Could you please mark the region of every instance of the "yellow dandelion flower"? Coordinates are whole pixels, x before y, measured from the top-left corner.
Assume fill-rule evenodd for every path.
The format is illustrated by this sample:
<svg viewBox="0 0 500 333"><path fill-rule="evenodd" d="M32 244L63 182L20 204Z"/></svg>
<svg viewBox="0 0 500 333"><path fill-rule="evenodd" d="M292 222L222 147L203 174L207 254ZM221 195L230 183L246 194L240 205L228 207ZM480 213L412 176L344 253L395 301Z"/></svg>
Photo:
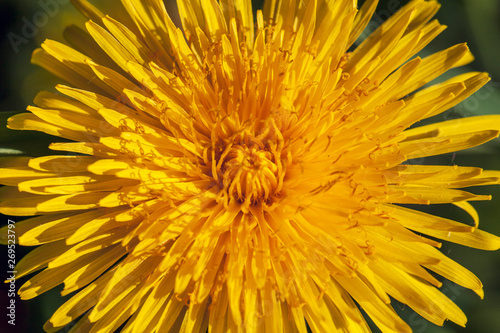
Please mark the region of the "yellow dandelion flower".
<svg viewBox="0 0 500 333"><path fill-rule="evenodd" d="M87 18L86 31L71 26L65 34L71 46L47 39L31 60L69 83L56 86L57 93L40 92L28 110L9 119L10 129L39 131L70 140L51 144L54 156L9 158L1 161L0 213L15 216L34 216L15 225L20 244L38 247L17 264L18 278L37 271L18 291L22 299L30 299L64 283L63 295L75 294L49 318L43 329L52 333L79 319L70 332L111 332L120 327L127 332L307 332L307 326L314 332L370 332L360 309L384 332L408 332L412 330L391 308L391 299L406 304L428 321L441 326L446 319L465 326L466 315L440 291L438 275L484 296L480 279L439 251L440 239L484 250L500 249L500 238L478 229L478 215L469 202L491 198L460 190L465 187L500 183L500 172L470 167L412 164L405 161L474 147L499 136L500 116L481 116L413 127L418 121L439 114L467 98L489 80L486 73L467 73L430 87L421 87L450 69L473 60L465 43L423 58L414 56L446 28L432 18L440 6L436 1L412 0L351 51L351 47L371 18L378 0L367 0L359 10L354 0L269 0L254 15L250 0L177 0L182 28L175 26L161 0L121 0L128 17L118 21L84 0L72 1ZM404 204L436 204L451 203L467 212L476 222L472 226L407 208ZM6 229L2 229L2 242L7 243Z"/></svg>

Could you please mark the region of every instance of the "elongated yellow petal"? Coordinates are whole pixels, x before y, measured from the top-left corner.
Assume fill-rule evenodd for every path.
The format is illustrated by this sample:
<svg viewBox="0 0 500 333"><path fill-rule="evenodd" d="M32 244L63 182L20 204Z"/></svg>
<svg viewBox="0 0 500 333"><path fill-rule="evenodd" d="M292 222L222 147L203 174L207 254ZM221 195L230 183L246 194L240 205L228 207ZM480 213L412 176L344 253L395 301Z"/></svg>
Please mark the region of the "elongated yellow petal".
<svg viewBox="0 0 500 333"><path fill-rule="evenodd" d="M67 65L50 55L48 52L41 48L34 50L32 55L31 62L44 68L48 71L74 86L83 89L90 89L99 93L100 94L105 95L112 91L107 88L99 87L94 84L91 79L93 77L86 78L67 66ZM74 64L74 68L79 70L82 74L87 75L85 68ZM54 52L58 52L55 49Z"/></svg>
<svg viewBox="0 0 500 333"><path fill-rule="evenodd" d="M77 9L84 15L89 19L93 20L99 23L104 16L104 15L101 11L86 0L72 0L72 2Z"/></svg>
<svg viewBox="0 0 500 333"><path fill-rule="evenodd" d="M35 180L41 177L53 177L58 175L53 173L39 171L28 167L13 167L11 168L1 168L0 176L0 180L1 184L5 185L16 186L20 183L30 180Z"/></svg>
<svg viewBox="0 0 500 333"><path fill-rule="evenodd" d="M88 255L75 261L71 262L66 265L52 269L48 268L39 273L22 285L18 292L22 300L23 299L31 299L61 284L67 276L76 270L88 260L92 257Z"/></svg>
<svg viewBox="0 0 500 333"><path fill-rule="evenodd" d="M417 158L442 154L465 149L477 146L489 141L499 136L500 131L496 130L485 130L472 132L468 129L463 129L465 133L457 134L447 134L441 133L435 134L436 132L429 134L430 138L421 138L410 141L405 141L400 144L401 152L409 159Z"/></svg>
<svg viewBox="0 0 500 333"><path fill-rule="evenodd" d="M19 278L33 272L47 267L48 263L60 254L64 253L68 248L63 241L52 242L52 243L43 245L37 248L21 259L16 266L17 273L16 277Z"/></svg>
<svg viewBox="0 0 500 333"><path fill-rule="evenodd" d="M61 293L63 296L80 289L84 287L98 277L126 253L125 249L118 245L112 246L112 248L96 252L93 257L94 260L90 261L90 262L74 272L63 281L64 285L64 289Z"/></svg>
<svg viewBox="0 0 500 333"><path fill-rule="evenodd" d="M112 92L106 84L99 80L93 80L93 74L89 67L85 64L86 56L67 46L61 43L54 41L50 40L46 40L42 45L42 47L48 54L56 59L69 69L73 71L77 75L90 82L108 93Z"/></svg>
<svg viewBox="0 0 500 333"><path fill-rule="evenodd" d="M72 130L53 124L48 124L44 121L38 117L33 114L29 113L20 113L8 119L8 128L16 130L33 130L43 132L52 135L57 136L68 139L78 141L95 141L98 139L89 133L84 133L77 131Z"/></svg>
<svg viewBox="0 0 500 333"><path fill-rule="evenodd" d="M16 228L26 228L27 232L21 232L23 230L21 229L17 231L20 232L19 238L20 244L31 246L51 242L68 237L70 235L77 230L80 226L88 221L100 216L104 213L102 210L95 210L83 214L75 215L71 213L49 215L45 215L33 218L23 221L21 225L16 225Z"/></svg>
<svg viewBox="0 0 500 333"><path fill-rule="evenodd" d="M364 2L357 15L353 25L354 28L349 37L348 46L352 45L357 39L361 34L368 24L376 9L378 4L378 0L369 0Z"/></svg>
<svg viewBox="0 0 500 333"><path fill-rule="evenodd" d="M44 91L42 91L36 95L33 102L38 106L45 109L66 110L74 112L85 116L89 116L94 118L99 117L97 113L86 105L60 95Z"/></svg>
<svg viewBox="0 0 500 333"><path fill-rule="evenodd" d="M105 52L126 72L128 71L126 64L129 61L133 61L135 60L128 50L115 39L112 35L97 24L91 21L86 23L87 29L94 39Z"/></svg>
<svg viewBox="0 0 500 333"><path fill-rule="evenodd" d="M95 305L98 299L99 294L100 294L113 275L116 270L116 268L110 270L79 292L73 297L71 298L60 307L44 325L44 330L51 330L55 331L54 328L60 327L64 326L84 313Z"/></svg>
<svg viewBox="0 0 500 333"><path fill-rule="evenodd" d="M149 58L147 48L145 48L138 36L131 31L124 25L119 22L108 16L103 17L103 23L110 32L124 47L127 51L131 53L134 58L141 64L148 62Z"/></svg>

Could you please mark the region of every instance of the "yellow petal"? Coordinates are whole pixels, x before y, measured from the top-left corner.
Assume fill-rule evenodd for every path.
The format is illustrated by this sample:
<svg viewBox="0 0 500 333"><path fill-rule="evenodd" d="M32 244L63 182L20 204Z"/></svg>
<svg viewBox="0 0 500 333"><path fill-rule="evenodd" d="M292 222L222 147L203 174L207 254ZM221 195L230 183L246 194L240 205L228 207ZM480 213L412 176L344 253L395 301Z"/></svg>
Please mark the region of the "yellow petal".
<svg viewBox="0 0 500 333"><path fill-rule="evenodd" d="M408 79L400 88L395 96L399 98L409 94L440 75L456 64L470 52L466 44L459 44L434 54L423 59L421 64L415 74Z"/></svg>
<svg viewBox="0 0 500 333"><path fill-rule="evenodd" d="M430 230L427 230L424 232L430 236L438 238L447 241L466 246L483 250L494 251L500 249L500 237L486 232L482 230L477 229L470 232L455 232L451 231L447 232ZM418 232L420 230L414 229Z"/></svg>
<svg viewBox="0 0 500 333"><path fill-rule="evenodd" d="M87 85L87 89L89 89L89 85L94 85L108 93L112 93L112 90L99 80L94 80L94 75L91 69L85 63L85 61L88 57L66 45L52 40L46 40L42 45L42 47L48 54L56 59L60 62L70 71L72 71L86 80L88 80Z"/></svg>
<svg viewBox="0 0 500 333"><path fill-rule="evenodd" d="M144 260L140 258L127 258L117 269L112 278L106 286L97 303L89 317L92 321L96 321L102 318L118 304L123 299L132 293L136 293L141 287L139 284L141 277L145 278L158 263L160 258L157 256L150 256Z"/></svg>
<svg viewBox="0 0 500 333"><path fill-rule="evenodd" d="M334 279L358 302L373 320L377 326L383 330L399 332L412 332L409 326L397 316L395 312L390 305L385 304L377 297L373 293L359 278L348 278L339 276Z"/></svg>
<svg viewBox="0 0 500 333"><path fill-rule="evenodd" d="M345 70L350 73L354 73L367 63L376 57L383 59L390 53L402 36L411 20L413 12L409 11L397 19L393 16L381 25L376 31L354 50Z"/></svg>
<svg viewBox="0 0 500 333"><path fill-rule="evenodd" d="M52 172L68 173L79 172L86 172L89 165L96 161L95 157L89 156L64 156L57 155L53 156L47 156L35 158L31 158L28 165L32 168L36 170Z"/></svg>
<svg viewBox="0 0 500 333"><path fill-rule="evenodd" d="M55 268L48 268L31 278L25 283L21 287L18 292L22 300L31 299L61 284L68 275L77 270L89 260L90 256L88 255L82 257L77 260L71 262L66 265Z"/></svg>
<svg viewBox="0 0 500 333"><path fill-rule="evenodd" d="M110 280L117 268L112 268L98 279L72 297L61 306L44 325L44 329L49 329L57 332L52 328L65 326L65 325L74 320L91 308L97 303L99 297L106 285Z"/></svg>
<svg viewBox="0 0 500 333"><path fill-rule="evenodd" d="M129 61L136 61L132 54L113 37L110 33L100 26L92 21L87 21L86 26L87 30L97 43L108 55L111 58L115 61L118 66L126 72L128 72L127 63Z"/></svg>
<svg viewBox="0 0 500 333"><path fill-rule="evenodd" d="M69 237L65 240L68 245L72 245L80 242L84 240L117 227L119 225L128 225L142 219L141 218L140 214L134 215L135 213L143 208L142 205L138 205L136 210L122 207L97 209L96 212L101 212L101 214L95 218L86 222ZM90 214L94 211L82 214Z"/></svg>
<svg viewBox="0 0 500 333"><path fill-rule="evenodd" d="M382 210L388 213L406 228L418 231L427 234L431 231L456 232L470 232L474 229L470 226L447 219L415 210L403 207L392 205L384 205Z"/></svg>
<svg viewBox="0 0 500 333"><path fill-rule="evenodd" d="M0 184L5 185L13 186L17 186L21 182L38 179L41 177L53 177L58 175L55 173L51 173L34 170L28 167L14 167L10 168L0 168Z"/></svg>
<svg viewBox="0 0 500 333"><path fill-rule="evenodd" d="M166 305L172 297L172 292L174 285L174 280L172 274L167 274L164 278L155 285L151 293L141 307L131 328L131 331L143 330L148 331L152 331L159 326L160 320L160 316L165 312Z"/></svg>
<svg viewBox="0 0 500 333"><path fill-rule="evenodd" d="M38 227L42 228L46 224L53 221L65 220L69 216L75 215L71 213L63 213L61 214L56 214L44 215L32 218L26 219L15 224L16 238L16 243L18 242L22 245L36 245L40 244L36 241L30 244L30 240L25 239L25 235L32 229ZM0 228L0 244L8 244L8 225Z"/></svg>
<svg viewBox="0 0 500 333"><path fill-rule="evenodd" d="M37 208L38 205L44 202L48 201L52 199L57 198L56 196L42 196L19 192L17 188L9 187L2 187L0 190L0 213L5 215L18 216L30 216L37 215L41 212Z"/></svg>
<svg viewBox="0 0 500 333"><path fill-rule="evenodd" d="M56 88L58 91L70 97L75 99L97 111L101 109L112 109L125 115L132 115L136 114L136 111L117 101L90 91L77 89L62 85L57 85ZM112 127L108 124L98 124L103 126L102 131L105 133L112 133ZM113 98L117 97L116 94L113 94Z"/></svg>
<svg viewBox="0 0 500 333"><path fill-rule="evenodd" d="M93 20L97 22L100 22L104 16L104 14L98 9L86 0L73 0L72 2L75 7L85 16L90 20Z"/></svg>
<svg viewBox="0 0 500 333"><path fill-rule="evenodd" d="M41 216L25 220L16 224L16 231L19 232L19 241L21 245L32 246L54 241L68 237L87 221L103 214L103 210L96 210L76 215L73 213L53 214Z"/></svg>
<svg viewBox="0 0 500 333"><path fill-rule="evenodd" d="M174 24L168 15L163 2L159 1L149 1L147 2L135 0L123 0L122 3L143 37L144 37L146 44L158 62L164 65L167 69L171 70L174 66L172 56L170 51L171 47L175 47L169 34L170 29L176 29Z"/></svg>
<svg viewBox="0 0 500 333"><path fill-rule="evenodd" d="M71 152L82 154L95 156L100 157L112 158L117 156L117 153L112 152L112 151L103 145L99 143L83 142L67 142L63 143L53 143L48 146L51 150Z"/></svg>
<svg viewBox="0 0 500 333"><path fill-rule="evenodd" d="M40 196L43 198L49 198L38 202L36 206L36 212L53 212L74 211L91 209L99 207L98 203L100 199L101 199L107 195L107 193L91 192L85 192L81 193L66 195L62 195L54 197L52 196Z"/></svg>
<svg viewBox="0 0 500 333"><path fill-rule="evenodd" d="M495 171L484 171L480 168L452 166L435 166L413 165L402 165L392 170L396 173L388 172L386 176L389 184L406 185L410 185L445 188L457 188L473 186L500 184L500 173Z"/></svg>
<svg viewBox="0 0 500 333"><path fill-rule="evenodd" d="M179 329L176 330L176 326L178 325L178 321L183 319L187 308L182 300L179 300L175 297L171 297L167 302L167 304L159 321L158 328L159 332L179 331Z"/></svg>
<svg viewBox="0 0 500 333"><path fill-rule="evenodd" d="M432 265L423 265L427 268L433 271L451 281L459 285L472 290L481 290L483 286L479 279L471 272L460 265L443 254L438 250L433 248L429 248L440 261L438 264Z"/></svg>
<svg viewBox="0 0 500 333"><path fill-rule="evenodd" d="M38 106L45 109L66 110L77 113L82 115L91 117L96 118L100 118L97 112L84 104L57 94L52 93L43 91L36 95L33 102Z"/></svg>
<svg viewBox="0 0 500 333"><path fill-rule="evenodd" d="M97 118L92 118L88 116L79 115L75 113L71 112L67 112L62 110L50 110L38 108L32 106L28 106L27 110L31 112L48 123L57 123L61 127L66 128L73 131L81 132L88 137L89 141L94 137L100 135L99 131L95 131L100 127L95 126L96 122L102 121L102 119Z"/></svg>
<svg viewBox="0 0 500 333"><path fill-rule="evenodd" d="M68 248L63 241L56 241L36 248L25 256L17 263L16 267L17 273L16 277L19 278L26 275L41 269L47 267L48 263L56 257L65 252Z"/></svg>
<svg viewBox="0 0 500 333"><path fill-rule="evenodd" d="M98 277L125 254L126 254L126 249L118 245L98 251L96 251L88 263L66 277L63 282L64 284L64 288L60 295L64 296L69 294L84 287Z"/></svg>
<svg viewBox="0 0 500 333"><path fill-rule="evenodd" d="M83 89L87 89L98 92L103 95L106 95L108 93L107 89L103 89L97 86L92 82L91 78L89 79L82 76L49 54L48 52L41 48L34 50L31 58L31 62L44 68L51 73L69 83L73 86Z"/></svg>
<svg viewBox="0 0 500 333"><path fill-rule="evenodd" d="M100 65L90 60L85 60L86 64L90 67L98 78L110 87L116 92L116 96L120 97L125 89L129 89L140 92L144 95L147 95L144 91L126 78L120 74L106 67Z"/></svg>
<svg viewBox="0 0 500 333"><path fill-rule="evenodd" d="M447 317L445 313L441 310L434 310L440 306L432 299L427 295L418 291L415 285L415 278L403 271L396 268L392 265L382 261L378 261L377 263L372 263L371 267L380 279L380 282L392 297L405 304L407 304L419 314L436 325L442 326Z"/></svg>
<svg viewBox="0 0 500 333"><path fill-rule="evenodd" d="M21 191L44 195L57 194L71 194L94 191L112 191L117 190L123 187L137 185L138 181L116 179L105 177L100 177L92 175L81 175L79 176L75 176L52 178L43 178L34 180L24 181L18 184L19 191Z"/></svg>
<svg viewBox="0 0 500 333"><path fill-rule="evenodd" d="M355 42L364 30L370 21L376 9L378 4L378 0L366 0L363 4L356 16L353 24L353 28L350 34L348 44L346 45L351 46Z"/></svg>
<svg viewBox="0 0 500 333"><path fill-rule="evenodd" d="M475 195L465 191L443 188L403 186L390 186L390 189L395 191L394 193L389 195L388 201L392 203L436 204L456 202L457 201L468 201L491 200L491 196L487 195Z"/></svg>
<svg viewBox="0 0 500 333"><path fill-rule="evenodd" d="M406 141L416 140L414 139L437 138L451 136L455 134L466 134L475 132L496 131L500 131L500 115L489 115L485 116L480 116L456 119L438 123L418 127L405 131L407 137Z"/></svg>
<svg viewBox="0 0 500 333"><path fill-rule="evenodd" d="M102 65L117 71L121 71L120 67L114 63L92 38L88 32L79 27L75 25L69 25L64 31L63 35L65 40L75 49L82 53L84 53L90 58ZM95 23L99 20L94 19Z"/></svg>
<svg viewBox="0 0 500 333"><path fill-rule="evenodd" d="M86 256L88 254L93 254L97 251L111 246L121 241L128 231L125 230L110 230L110 231L102 233L92 238L83 241L71 247L65 252L54 259L49 264L49 269L53 269L67 265L74 261L80 260L82 256Z"/></svg>
<svg viewBox="0 0 500 333"><path fill-rule="evenodd" d="M409 140L404 141L399 144L402 154L406 156L407 159L411 159L448 153L475 147L491 140L499 136L500 130L485 130L472 132L468 127L458 126L457 131L452 134L446 134L446 128L442 131L427 132L425 128L427 138L420 138L409 141ZM417 132L410 132L411 136ZM494 123L491 127L497 127ZM427 129L433 128L432 126Z"/></svg>
<svg viewBox="0 0 500 333"><path fill-rule="evenodd" d="M248 1L240 0L223 0L219 2L224 14L226 22L230 22L233 17L239 26L237 30L239 35L239 40L245 40L249 49L253 46L254 36L254 19L253 14L252 3Z"/></svg>
<svg viewBox="0 0 500 333"><path fill-rule="evenodd" d="M148 50L144 46L144 45L137 35L130 31L126 26L110 17L106 15L103 19L103 23L109 31L123 46L129 52L130 52L136 61L141 64L145 64L150 61L148 54Z"/></svg>
<svg viewBox="0 0 500 333"><path fill-rule="evenodd" d="M8 128L16 130L33 130L43 132L52 135L76 141L84 141L91 140L95 141L98 139L89 133L84 133L77 131L67 129L60 126L48 123L31 113L20 113L8 119Z"/></svg>

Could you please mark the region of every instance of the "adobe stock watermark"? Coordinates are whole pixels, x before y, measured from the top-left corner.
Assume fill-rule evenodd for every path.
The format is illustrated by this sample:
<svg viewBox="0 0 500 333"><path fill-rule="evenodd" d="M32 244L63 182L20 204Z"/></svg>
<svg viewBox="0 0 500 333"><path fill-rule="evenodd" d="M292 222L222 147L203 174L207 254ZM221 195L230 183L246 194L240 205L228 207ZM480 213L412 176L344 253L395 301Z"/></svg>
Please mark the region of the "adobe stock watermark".
<svg viewBox="0 0 500 333"><path fill-rule="evenodd" d="M439 290L453 302L467 289L448 280L446 280L443 285ZM408 323L412 326L413 332L418 333L425 333L428 329L430 322L425 319L415 312L413 312L409 317ZM439 306L436 304L430 304L431 308Z"/></svg>
<svg viewBox="0 0 500 333"><path fill-rule="evenodd" d="M8 318L7 321L9 325L15 326L16 316L16 277L17 271L15 271L16 259L16 242L15 221L8 219L7 239L8 239L8 255L7 265L8 269L6 273L7 273L9 286L7 297L9 301L6 314Z"/></svg>
<svg viewBox="0 0 500 333"><path fill-rule="evenodd" d="M21 19L23 24L19 32L8 32L7 37L16 55L20 50L20 46L30 43L28 42L36 36L41 28L48 24L49 20L57 15L62 5L68 4L71 0L40 0L37 2L41 9L35 12L31 18L24 16Z"/></svg>
<svg viewBox="0 0 500 333"><path fill-rule="evenodd" d="M489 83L480 89L463 101L457 105L442 114L442 118L444 121L453 120L475 116L480 115L480 110L485 107L484 102L494 95L499 88L499 84L496 82L492 83Z"/></svg>
<svg viewBox="0 0 500 333"><path fill-rule="evenodd" d="M460 114L466 116L470 116L477 115L481 107L481 103L485 101L491 97L495 92L495 86L499 84L490 82L476 92L465 100L456 106L455 105L455 110Z"/></svg>

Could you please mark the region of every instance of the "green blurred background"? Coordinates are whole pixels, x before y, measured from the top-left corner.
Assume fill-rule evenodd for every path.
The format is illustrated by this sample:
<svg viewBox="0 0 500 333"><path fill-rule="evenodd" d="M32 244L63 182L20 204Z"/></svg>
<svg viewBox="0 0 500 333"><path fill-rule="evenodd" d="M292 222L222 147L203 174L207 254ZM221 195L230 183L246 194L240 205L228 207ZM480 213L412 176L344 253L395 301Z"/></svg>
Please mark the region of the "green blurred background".
<svg viewBox="0 0 500 333"><path fill-rule="evenodd" d="M23 111L39 90L51 88L59 81L43 70L30 64L30 53L47 38L61 40L64 26L75 23L80 24L84 22L74 9L68 0L54 0L58 7L47 8L44 4L52 1L14 0L0 0L0 111ZM447 75L452 76L467 71L486 71L490 73L492 81L466 101L432 120L436 121L485 114L500 114L500 0L441 0L442 8L436 17L449 28L425 49L422 55L430 54L458 43L467 42L476 58L475 62L463 68L453 70ZM467 328L462 328L448 322L442 327L438 327L420 318L404 305L395 303L394 307L413 328L416 333L429 333L500 332L500 252L486 252L445 243L442 250L449 256L474 272L484 283L485 297L482 301L472 292L444 280L443 291L461 307L468 317ZM48 292L33 300L16 302L17 317L15 330L8 324L4 314L7 298L6 285L0 291L0 332L41 332L42 325L64 301L58 293L60 289ZM481 147L439 157L426 159L423 163L454 164L500 170L500 138ZM472 189L473 193L494 195L492 202L480 202L475 205L481 217L481 228L500 236L500 186ZM381 0L376 14L368 29L373 29L408 0ZM427 212L468 222L469 217L447 205L426 208ZM0 144L0 153L12 153L20 146L19 137L15 136ZM33 148L38 142L41 150L46 144L46 136L35 136L30 138ZM17 260L28 252L30 248L17 247ZM0 253L0 263L5 266L7 251L3 246ZM36 32L27 30L25 22L37 22ZM2 267L0 274L4 280L7 269ZM4 113L0 113L1 127L5 122ZM5 224L8 217L1 217L0 224ZM26 280L17 281L17 289ZM39 149L37 154L44 154Z"/></svg>

